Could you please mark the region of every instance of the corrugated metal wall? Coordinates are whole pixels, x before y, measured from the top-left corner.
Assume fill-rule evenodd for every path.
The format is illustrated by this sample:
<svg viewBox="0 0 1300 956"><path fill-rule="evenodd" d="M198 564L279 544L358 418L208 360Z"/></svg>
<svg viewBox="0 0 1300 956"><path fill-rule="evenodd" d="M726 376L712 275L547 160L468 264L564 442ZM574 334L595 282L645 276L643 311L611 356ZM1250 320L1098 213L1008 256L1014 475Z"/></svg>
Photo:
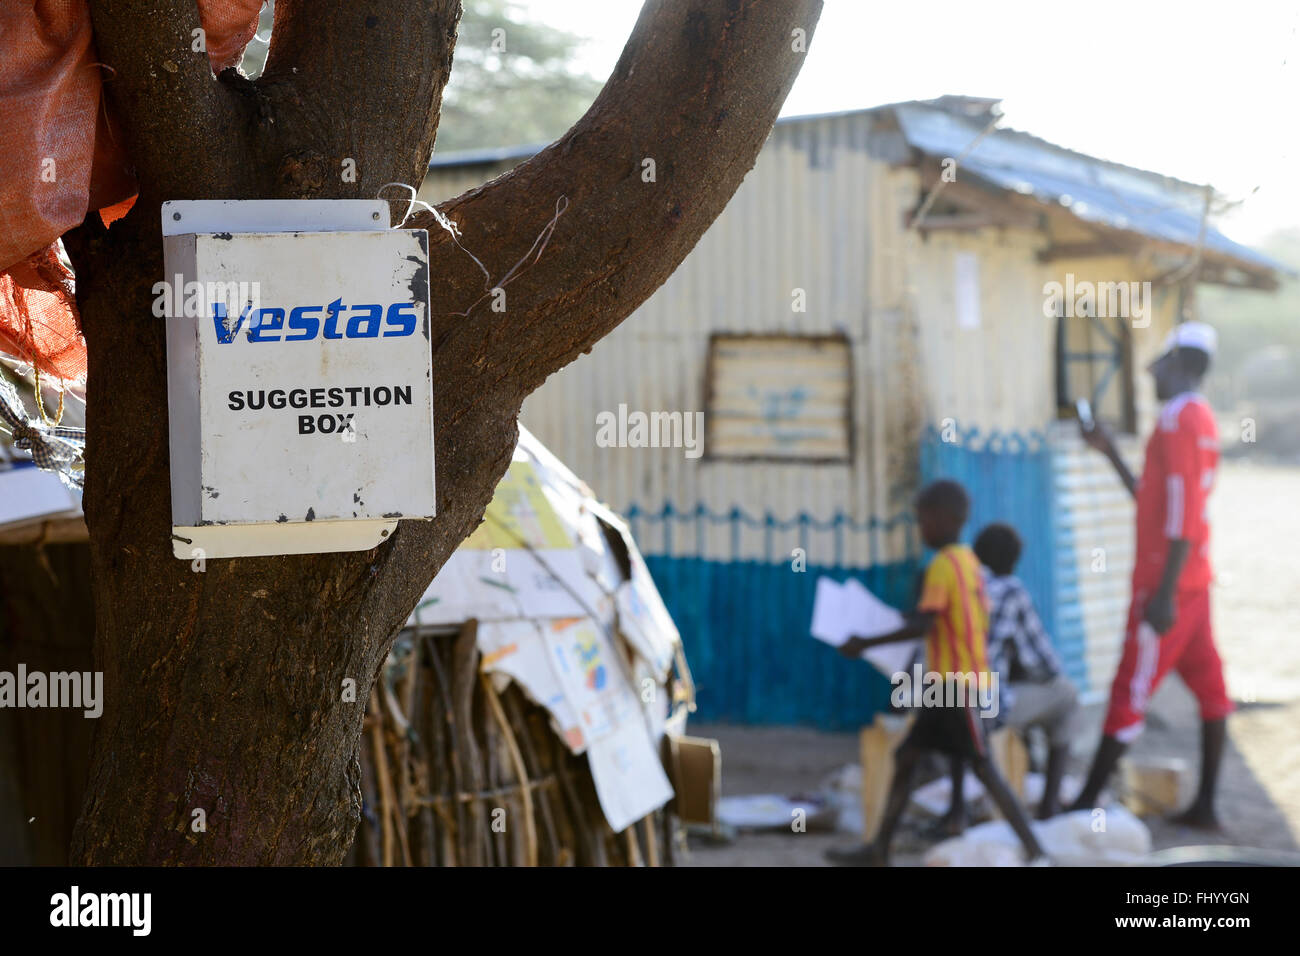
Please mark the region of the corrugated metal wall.
<svg viewBox="0 0 1300 956"><path fill-rule="evenodd" d="M984 229L976 233L936 233L923 241L914 234L909 256L909 291L918 320L927 420L932 425L951 418L959 427L1026 435L1041 430L1055 413L1054 362L1055 321L1044 316L1041 271L1036 256L1045 241L1040 235L1019 230ZM958 326L955 281L957 256L962 253L974 254L978 265L979 325L973 329Z"/></svg>
<svg viewBox="0 0 1300 956"><path fill-rule="evenodd" d="M483 164L456 166L439 166L432 169L418 190L418 199L433 204L458 196L497 177L517 165L519 161L513 160ZM398 191L393 190L395 198Z"/></svg>
<svg viewBox="0 0 1300 956"><path fill-rule="evenodd" d="M1051 423L1046 432L1052 452L1052 532L1054 543L1054 640L1076 667L1072 674L1087 700L1098 700L1107 695L1121 651L1129 601L1134 541L1134 501L1104 457L1084 445L1072 420ZM1178 297L1171 289L1150 289L1150 323L1135 329L1130 320L1136 434L1120 437L1120 449L1135 474L1140 474L1143 442L1153 426L1159 407L1146 365L1155 358L1174 320ZM1043 267L1043 282L1064 282L1068 273L1077 282L1141 282L1144 277L1138 263L1123 257L1061 260ZM1087 318L1073 318L1066 322L1072 348L1089 348ZM1096 413L1113 421L1122 418L1117 381Z"/></svg>
<svg viewBox="0 0 1300 956"><path fill-rule="evenodd" d="M523 422L616 508L653 512L669 502L681 513L701 506L720 515L735 509L793 519L803 512L825 521L839 514L858 524L907 513L918 480L919 440L924 429L952 418L959 427L1027 434L1042 429L1054 414L1054 323L1042 313L1044 272L1035 257L1045 240L1036 233L1014 229L922 235L904 228L905 213L916 204L921 184L914 169L893 167L879 157L898 153L888 134L872 133L870 115L850 114L779 124L733 200L678 270L634 315L577 361L548 380L523 406ZM714 332L801 335L844 334L853 352L853 460L845 465L722 461L686 458L679 449L603 447L596 445L596 415L626 406L630 411L705 411L708 339ZM958 328L954 292L955 257L970 252L978 259L980 327ZM730 559L734 535L721 527L675 537L673 554ZM909 556L907 536L892 533L883 541L844 541L842 560L851 565ZM421 192L432 200L461 191L503 170L499 166L437 171ZM742 557L770 560L765 536L741 529ZM828 556L835 545L830 533L812 531L809 557ZM796 288L806 293L806 312L791 311ZM795 536L778 534L777 548L800 546Z"/></svg>
<svg viewBox="0 0 1300 956"><path fill-rule="evenodd" d="M903 311L902 204L914 197L907 179L868 153L868 118L860 116L779 125L737 194L684 263L636 313L585 356L557 374L524 403L523 421L617 508L653 511L668 501L684 512L701 505L721 515L737 507L750 514L790 519L805 511L823 520L838 513L858 523L906 509L919 420L912 369L900 363L900 341L910 335ZM680 450L596 447L595 414L625 405L632 410L705 411L708 340L713 332L845 336L852 348L854 461L827 465L707 460L687 460ZM673 555L731 560L733 537L730 527L711 526L675 537ZM844 563L864 567L873 559L905 557L907 541L899 534L873 544L864 534L844 541ZM772 560L767 535L748 527L740 529L741 558ZM813 530L808 541L808 560L825 564L833 554L833 535ZM777 533L774 547L786 554L799 543L794 533ZM796 288L806 291L806 312L792 311Z"/></svg>
<svg viewBox="0 0 1300 956"><path fill-rule="evenodd" d="M681 629L697 683L700 716L752 723L807 723L846 729L860 724L886 704L888 683L870 668L850 665L806 635L816 577L854 575L901 607L912 601L916 545L905 515L915 479L917 441L922 419L914 340L903 287L903 209L916 198L911 173L894 171L874 155L866 116L780 125L732 202L674 275L637 313L586 356L553 378L524 404L523 420L618 508L639 512L635 526L653 572ZM820 465L712 460L690 460L676 450L597 448L591 437L595 413L626 403L630 409L705 411L708 338L713 332L845 336L852 354L851 462ZM806 293L806 311L793 311L796 289Z"/></svg>
<svg viewBox="0 0 1300 956"><path fill-rule="evenodd" d="M974 428L965 431L929 430L922 446L921 469L924 481L946 478L959 481L971 496L971 514L962 538L969 544L988 523L1005 522L1015 527L1023 542L1023 550L1017 573L1035 601L1043 621L1051 632L1072 678L1079 680L1085 673L1083 649L1062 645L1053 625L1056 619L1056 568L1054 564L1052 524L1053 520L1052 449L1044 433L983 433Z"/></svg>
<svg viewBox="0 0 1300 956"><path fill-rule="evenodd" d="M1082 442L1072 422L1063 422L1051 430L1054 552L1049 556L1054 565L1056 604L1054 621L1055 639L1073 661L1072 675L1088 699L1095 699L1107 693L1119 656L1128 606L1134 542L1134 508L1132 498L1115 474L1109 462ZM1135 439L1124 442L1126 457L1132 457Z"/></svg>

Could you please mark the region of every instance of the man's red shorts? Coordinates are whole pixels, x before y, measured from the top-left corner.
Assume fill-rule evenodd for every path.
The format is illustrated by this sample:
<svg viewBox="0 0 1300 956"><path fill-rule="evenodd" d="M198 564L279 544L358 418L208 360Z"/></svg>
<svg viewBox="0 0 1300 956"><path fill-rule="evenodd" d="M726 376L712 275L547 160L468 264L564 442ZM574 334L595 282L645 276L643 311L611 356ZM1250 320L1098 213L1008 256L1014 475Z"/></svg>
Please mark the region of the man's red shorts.
<svg viewBox="0 0 1300 956"><path fill-rule="evenodd" d="M1143 729L1145 712L1150 698L1171 669L1175 669L1198 701L1202 720L1216 720L1227 716L1234 709L1226 691L1221 661L1213 640L1208 587L1180 593L1175 600L1175 618L1172 627L1162 636L1143 620L1146 593L1135 594L1130 608L1122 657L1112 685L1109 707L1103 732L1126 743L1135 739Z"/></svg>

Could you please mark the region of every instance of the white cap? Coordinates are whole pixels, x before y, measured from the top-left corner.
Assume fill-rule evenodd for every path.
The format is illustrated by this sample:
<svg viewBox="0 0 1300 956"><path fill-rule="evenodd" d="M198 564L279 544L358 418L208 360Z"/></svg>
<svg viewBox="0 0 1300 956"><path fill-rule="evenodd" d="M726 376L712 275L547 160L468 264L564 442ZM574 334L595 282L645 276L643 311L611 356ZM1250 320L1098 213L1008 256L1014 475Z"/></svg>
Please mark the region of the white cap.
<svg viewBox="0 0 1300 956"><path fill-rule="evenodd" d="M1167 354L1177 348L1191 348L1199 350L1212 357L1215 353L1217 346L1217 331L1212 327L1202 322L1188 321L1174 326L1166 338L1162 348L1161 355Z"/></svg>

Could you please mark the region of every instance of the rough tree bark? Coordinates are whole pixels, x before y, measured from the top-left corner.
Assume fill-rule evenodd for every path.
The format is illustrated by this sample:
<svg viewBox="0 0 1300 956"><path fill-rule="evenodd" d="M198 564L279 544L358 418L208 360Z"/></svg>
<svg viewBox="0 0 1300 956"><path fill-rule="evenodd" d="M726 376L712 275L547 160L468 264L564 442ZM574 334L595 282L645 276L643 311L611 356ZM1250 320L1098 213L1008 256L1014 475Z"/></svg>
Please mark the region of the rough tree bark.
<svg viewBox="0 0 1300 956"><path fill-rule="evenodd" d="M442 89L450 69L460 0L279 0L266 74L254 83L227 74L217 83L189 44L197 19L192 0L91 0L99 57L115 71L106 89L140 180L140 199L131 214L104 234L84 226L69 238L90 358L86 514L91 536L97 666L105 672L105 711L95 732L85 806L75 832L72 859L87 864L336 864L343 858L359 817L358 749L365 699L395 634L438 569L479 521L514 448L518 410L527 393L610 331L663 282L716 217L752 165L802 62L791 31L813 32L821 0L649 0L612 77L586 116L555 144L518 169L443 206L464 232L461 242L492 271L491 282L426 214L410 224L430 227L438 519L403 523L389 541L370 552L212 561L201 574L171 555L164 324L150 318L151 285L162 276L158 207L164 198L372 198L387 181L421 182L432 147ZM539 260L535 255L506 283L507 311L493 312L483 294L527 254L558 208L564 209ZM344 678L357 680L357 704L340 701ZM343 182L339 173L344 159L356 160L357 182ZM656 160L655 182L640 176L645 158ZM196 808L206 813L206 833L190 827Z"/></svg>

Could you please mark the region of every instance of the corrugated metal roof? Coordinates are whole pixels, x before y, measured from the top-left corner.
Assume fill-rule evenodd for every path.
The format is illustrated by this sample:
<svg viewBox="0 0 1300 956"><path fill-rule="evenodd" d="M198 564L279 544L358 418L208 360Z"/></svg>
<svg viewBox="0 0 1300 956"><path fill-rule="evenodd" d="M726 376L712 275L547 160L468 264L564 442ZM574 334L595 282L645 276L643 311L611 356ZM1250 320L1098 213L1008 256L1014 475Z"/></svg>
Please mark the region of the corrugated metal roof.
<svg viewBox="0 0 1300 956"><path fill-rule="evenodd" d="M1205 187L1148 171L1103 160L1060 147L1026 133L1009 129L994 129L962 161L962 174L981 180L993 187L1028 195L1042 202L1060 205L1082 221L1192 248L1199 240ZM777 120L778 127L867 114L894 113L909 146L939 159L962 155L984 128L988 117L942 105L943 100L993 104L997 101L948 96L940 101L904 102L863 109L783 117ZM549 144L524 145L450 152L433 156L431 170L526 160ZM1226 237L1213 227L1206 228L1205 249L1249 267L1295 276L1291 267Z"/></svg>
<svg viewBox="0 0 1300 956"><path fill-rule="evenodd" d="M450 151L443 153L435 153L429 163L429 168L433 169L462 166L485 165L512 160L524 160L546 148L549 143L534 143L500 147Z"/></svg>
<svg viewBox="0 0 1300 956"><path fill-rule="evenodd" d="M1080 220L1190 247L1197 245L1204 201L1204 188L1152 173L1107 162L1055 146L1022 132L995 129L962 159L960 175L973 175L996 187L1028 195L1042 202L1060 204ZM893 107L907 141L922 152L937 158L961 156L986 125L982 121L918 103ZM1205 248L1264 269L1290 273L1289 267L1232 240L1208 226L1205 237Z"/></svg>

